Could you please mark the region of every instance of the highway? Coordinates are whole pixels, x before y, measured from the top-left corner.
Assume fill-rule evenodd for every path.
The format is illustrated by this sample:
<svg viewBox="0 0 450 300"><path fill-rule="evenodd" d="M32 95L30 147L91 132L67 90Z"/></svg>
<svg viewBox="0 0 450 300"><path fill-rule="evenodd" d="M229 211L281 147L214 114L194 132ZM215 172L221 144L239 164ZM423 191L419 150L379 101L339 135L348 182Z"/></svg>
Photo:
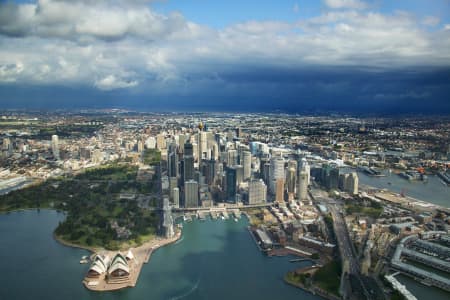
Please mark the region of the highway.
<svg viewBox="0 0 450 300"><path fill-rule="evenodd" d="M332 216L334 229L337 241L341 256L344 269L344 261L348 261L348 273L355 276L358 280L363 290L366 299L373 299L372 295L368 291L361 277L360 268L354 249L352 246L352 242L349 236L345 222L344 217L338 204L334 203L332 204L328 204L327 207L330 212Z"/></svg>

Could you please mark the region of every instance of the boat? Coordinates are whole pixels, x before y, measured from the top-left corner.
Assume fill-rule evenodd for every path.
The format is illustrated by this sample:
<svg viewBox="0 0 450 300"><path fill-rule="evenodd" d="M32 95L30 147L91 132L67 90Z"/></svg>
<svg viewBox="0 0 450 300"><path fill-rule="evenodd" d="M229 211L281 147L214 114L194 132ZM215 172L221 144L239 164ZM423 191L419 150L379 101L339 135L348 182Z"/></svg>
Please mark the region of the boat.
<svg viewBox="0 0 450 300"><path fill-rule="evenodd" d="M236 218L233 219L235 220L233 221L238 222L238 219Z"/></svg>
<svg viewBox="0 0 450 300"><path fill-rule="evenodd" d="M90 257L86 255L81 257L83 258L81 259L88 259Z"/></svg>
<svg viewBox="0 0 450 300"><path fill-rule="evenodd" d="M80 262L80 264L87 264L89 261L86 259L81 259Z"/></svg>
<svg viewBox="0 0 450 300"><path fill-rule="evenodd" d="M391 182L387 182L388 185L392 185L392 183Z"/></svg>

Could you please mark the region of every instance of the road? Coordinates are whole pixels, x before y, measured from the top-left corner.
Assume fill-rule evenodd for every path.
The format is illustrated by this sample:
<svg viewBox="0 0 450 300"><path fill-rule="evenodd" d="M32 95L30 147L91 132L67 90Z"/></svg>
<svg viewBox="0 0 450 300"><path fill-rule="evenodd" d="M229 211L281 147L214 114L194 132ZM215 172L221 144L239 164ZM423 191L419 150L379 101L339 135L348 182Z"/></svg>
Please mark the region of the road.
<svg viewBox="0 0 450 300"><path fill-rule="evenodd" d="M336 237L342 260L342 262L347 261L348 263L348 273L355 276L358 280L363 290L366 299L373 299L372 295L368 291L367 287L365 285L363 280L361 279L360 266L356 257L356 254L352 245L352 242L349 236L342 211L342 207L335 203L329 203L327 207L331 214L333 219L333 225Z"/></svg>

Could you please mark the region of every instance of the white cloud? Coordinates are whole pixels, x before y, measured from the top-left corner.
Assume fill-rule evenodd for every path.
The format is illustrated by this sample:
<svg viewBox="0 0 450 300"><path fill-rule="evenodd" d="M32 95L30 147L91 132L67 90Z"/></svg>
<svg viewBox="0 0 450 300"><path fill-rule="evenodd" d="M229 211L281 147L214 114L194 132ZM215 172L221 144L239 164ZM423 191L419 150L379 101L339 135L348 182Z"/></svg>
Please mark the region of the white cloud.
<svg viewBox="0 0 450 300"><path fill-rule="evenodd" d="M357 0L325 0L325 6L326 4L329 8L336 9L343 9L341 8L355 9L359 10L360 9L364 9L368 6L363 1Z"/></svg>
<svg viewBox="0 0 450 300"><path fill-rule="evenodd" d="M422 24L428 26L436 26L440 23L440 19L438 17L432 16L427 16L422 19Z"/></svg>
<svg viewBox="0 0 450 300"><path fill-rule="evenodd" d="M76 1L60 0L40 0L35 4L25 4L19 5L10 3L0 4L0 34L11 36L31 36L64 38L74 40L86 41L90 38L98 38L106 40L115 40L123 38L129 35L149 40L159 39L169 36L172 32L180 30L187 23L180 14L176 13L165 16L154 13L147 6L137 5L141 2L134 1L130 4L125 1L94 1L81 0Z"/></svg>
<svg viewBox="0 0 450 300"><path fill-rule="evenodd" d="M8 64L0 65L0 82L15 82L20 74L24 71L24 67L22 62L18 62L14 64Z"/></svg>
<svg viewBox="0 0 450 300"><path fill-rule="evenodd" d="M138 83L137 81L133 81L121 79L116 77L115 75L109 75L95 82L95 86L102 90L111 90L116 89L133 87L137 85Z"/></svg>
<svg viewBox="0 0 450 300"><path fill-rule="evenodd" d="M358 10L331 10L321 15L294 23L275 21L250 21L231 25L219 30L191 22L179 14L159 15L138 1L129 2L116 0L111 6L105 1L58 1L42 0L36 5L25 4L17 5L9 4L0 8L0 81L39 84L80 84L92 86L102 90L125 88L135 89L139 86L162 86L175 82L180 86L189 86L189 80L221 81L220 73L248 66L273 66L291 68L315 65L328 66L354 66L368 68L394 68L417 65L450 66L450 31L449 24L444 25L440 31L426 31L415 16L400 12L388 15Z"/></svg>

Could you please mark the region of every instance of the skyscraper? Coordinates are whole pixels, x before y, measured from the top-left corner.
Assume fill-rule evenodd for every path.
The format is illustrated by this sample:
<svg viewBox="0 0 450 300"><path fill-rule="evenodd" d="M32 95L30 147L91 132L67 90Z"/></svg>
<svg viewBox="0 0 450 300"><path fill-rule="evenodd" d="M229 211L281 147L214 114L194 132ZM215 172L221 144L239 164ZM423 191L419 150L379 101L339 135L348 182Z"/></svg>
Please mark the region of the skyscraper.
<svg viewBox="0 0 450 300"><path fill-rule="evenodd" d="M168 163L168 172L169 177L178 177L178 155L175 149L173 151L172 148L170 154L169 152Z"/></svg>
<svg viewBox="0 0 450 300"><path fill-rule="evenodd" d="M227 151L227 166L233 166L238 164L238 154L237 150L232 149Z"/></svg>
<svg viewBox="0 0 450 300"><path fill-rule="evenodd" d="M59 148L58 135L52 135L51 145L52 153L55 159L58 160L60 159L59 150Z"/></svg>
<svg viewBox="0 0 450 300"><path fill-rule="evenodd" d="M303 168L303 170L301 170L299 175L298 177L297 196L297 197L299 201L303 201L308 199L307 197L308 177L306 172Z"/></svg>
<svg viewBox="0 0 450 300"><path fill-rule="evenodd" d="M291 194L295 193L296 177L296 171L295 167L291 165L288 169L287 174L286 183L287 187L287 191L290 195Z"/></svg>
<svg viewBox="0 0 450 300"><path fill-rule="evenodd" d="M235 200L236 195L237 179L237 171L235 167L227 167L226 170L226 199L234 202Z"/></svg>
<svg viewBox="0 0 450 300"><path fill-rule="evenodd" d="M184 159L183 157L184 163L184 182L195 179L194 178L194 162L193 151L193 147L191 143L187 142L184 147Z"/></svg>
<svg viewBox="0 0 450 300"><path fill-rule="evenodd" d="M176 187L172 189L173 199L173 204L175 208L179 208L180 203L179 200L180 195L179 194L179 189L180 188Z"/></svg>
<svg viewBox="0 0 450 300"><path fill-rule="evenodd" d="M283 178L280 178L276 179L276 186L275 201L280 203L283 202L284 202L284 187L285 181Z"/></svg>
<svg viewBox="0 0 450 300"><path fill-rule="evenodd" d="M191 208L198 207L199 197L199 189L198 182L197 182L193 180L190 180L185 182L185 205L183 205L187 208Z"/></svg>
<svg viewBox="0 0 450 300"><path fill-rule="evenodd" d="M242 158L242 163L244 170L244 180L247 180L251 178L251 159L252 159L250 151L244 151L242 152L243 160Z"/></svg>
<svg viewBox="0 0 450 300"><path fill-rule="evenodd" d="M157 147L159 150L164 149L166 149L166 142L165 135L162 133L161 133L157 135L156 140Z"/></svg>
<svg viewBox="0 0 450 300"><path fill-rule="evenodd" d="M169 204L169 199L167 196L163 198L163 224L164 234L166 238L171 238L174 236L173 219L171 211L171 208Z"/></svg>
<svg viewBox="0 0 450 300"><path fill-rule="evenodd" d="M284 182L285 177L284 166L284 162L283 158L279 157L272 157L272 158L270 162L270 170L269 174L270 180L270 190L272 194L276 194L276 183L277 179L283 179Z"/></svg>
<svg viewBox="0 0 450 300"><path fill-rule="evenodd" d="M207 144L208 146L207 132L203 131L200 131L198 135L198 159L199 163L202 159L206 159L208 155L208 149Z"/></svg>
<svg viewBox="0 0 450 300"><path fill-rule="evenodd" d="M347 192L352 195L356 195L358 194L359 184L359 180L358 176L356 172L352 172L354 173L351 173L348 179L348 183L346 187Z"/></svg>
<svg viewBox="0 0 450 300"><path fill-rule="evenodd" d="M261 179L257 180L253 180L249 182L249 188L248 201L250 205L257 204L265 203L266 202L267 192L267 188L263 181Z"/></svg>
<svg viewBox="0 0 450 300"><path fill-rule="evenodd" d="M334 189L338 189L339 183L339 169L336 165L324 164L323 164L322 168L321 181L324 186L329 190Z"/></svg>
<svg viewBox="0 0 450 300"><path fill-rule="evenodd" d="M304 170L305 171L307 175L307 181L309 186L310 182L310 166L307 161L306 158L302 158L299 160L298 167L298 173L302 170Z"/></svg>

